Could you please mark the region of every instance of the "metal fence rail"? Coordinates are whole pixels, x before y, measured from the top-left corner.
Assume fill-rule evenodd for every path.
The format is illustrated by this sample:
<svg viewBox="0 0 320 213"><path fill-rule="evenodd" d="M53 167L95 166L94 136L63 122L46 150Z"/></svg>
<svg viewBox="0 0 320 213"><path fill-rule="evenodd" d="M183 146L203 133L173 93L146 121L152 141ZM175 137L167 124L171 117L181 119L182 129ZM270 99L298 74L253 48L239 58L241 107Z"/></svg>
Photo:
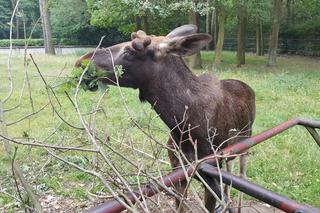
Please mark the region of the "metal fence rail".
<svg viewBox="0 0 320 213"><path fill-rule="evenodd" d="M305 126L320 147L320 137L315 129L320 127L320 121L306 119L294 118L278 125L261 133L246 139L220 150L214 155L207 156L201 165L192 165L186 168L186 173L183 169L179 169L158 179L164 186L169 187L182 180L186 179L185 173L189 176L197 169L202 168L205 172L209 173L211 172L214 177L214 170L210 171L208 169L208 165L214 165L220 160L217 156L225 155L226 156L239 154L260 143L294 126L299 125ZM242 191L254 197L255 193L259 195L258 199L287 212L300 212L298 211L307 212L320 213L320 209L318 209L301 204L279 195L247 181L238 179L230 174L223 172L225 178L225 182L228 183L228 179L236 180L245 184L251 187L251 191ZM115 213L126 209L122 203L126 202L125 199L119 198L115 198L89 210L90 213ZM158 187L147 185L139 190L131 192L127 192L124 197L132 203L135 203L134 195L140 199L144 196L150 197L165 189L162 186ZM278 200L263 199L264 195L271 194L271 196L277 196ZM234 188L234 181L232 185Z"/></svg>
<svg viewBox="0 0 320 213"><path fill-rule="evenodd" d="M314 208L310 206L302 204L273 192L260 186L226 172L219 170L215 167L209 164L203 164L199 170L204 173L208 176L215 179L220 180L220 175L222 178L222 182L229 185L238 190L259 200L277 208L285 212L293 212L298 213L296 212L313 213L320 212L320 209Z"/></svg>
<svg viewBox="0 0 320 213"><path fill-rule="evenodd" d="M302 55L309 56L320 56L320 39L306 39L284 38L279 38L278 51L279 53L284 54ZM232 51L236 51L237 49L237 39L236 35L231 36L233 37L226 37L224 40L224 45L223 49L225 50ZM246 40L246 51L251 52L255 52L256 50L256 38L254 37L248 37ZM266 53L268 52L269 40L270 39L266 37L264 38L263 39L263 52Z"/></svg>

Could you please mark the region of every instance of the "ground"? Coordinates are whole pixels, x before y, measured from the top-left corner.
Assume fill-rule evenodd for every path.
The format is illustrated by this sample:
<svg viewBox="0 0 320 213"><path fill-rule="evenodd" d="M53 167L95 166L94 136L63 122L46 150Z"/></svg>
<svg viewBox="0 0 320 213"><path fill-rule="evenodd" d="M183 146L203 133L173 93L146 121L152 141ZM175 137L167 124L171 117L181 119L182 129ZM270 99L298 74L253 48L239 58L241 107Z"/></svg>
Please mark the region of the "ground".
<svg viewBox="0 0 320 213"><path fill-rule="evenodd" d="M236 68L234 52L224 52L222 68L212 70L213 52L203 52L204 69L193 71L198 74L206 72L213 73L222 79L233 78L244 81L255 90L257 102L257 118L252 131L256 134L293 117L320 119L320 59L295 56L282 56L278 58L278 67L270 68L265 66L266 57L258 57L251 54L247 54L247 64L240 68ZM320 208L320 149L303 127L295 127L250 150L248 176L249 180L296 200ZM110 197L110 193L96 178L71 167L49 155L46 149L18 146L16 161L21 167L28 181L39 196L44 208L48 212L80 212L106 197ZM112 87L101 103L102 111L96 115L97 134L103 138L111 138L103 145L116 167L133 187L137 187L137 181L143 183L146 179L136 176L137 171L129 162L144 166L145 171L157 173L158 167L163 174L170 171L166 152L142 133L129 118L117 89ZM51 144L91 147L90 142L84 132L72 128L60 120L51 107L47 107L37 115L16 124L12 122L32 112L28 90L25 88L18 108L5 114L9 137L27 140L35 139ZM59 91L58 85L65 79L79 55L60 56L33 55L47 83L53 86L61 106L54 100L54 105L65 119L74 126L82 126L72 105L63 91ZM148 104L140 104L136 90L123 89L124 96L134 120L162 143L166 143L168 130L156 115ZM15 200L18 196L11 177L10 161L0 144L0 210L4 212L16 212L23 209L23 205ZM115 177L107 164L92 154L73 151L52 151L67 160L88 169L96 168L110 180ZM48 96L44 85L32 62L28 59L31 89L35 111L48 102ZM24 77L23 56L14 56L12 65L14 77L14 91L10 101L3 106L7 109L18 104ZM80 108L83 113L92 111L96 105L101 94L82 91L80 95ZM0 72L0 100L6 96L8 87L6 72ZM0 55L0 70L7 70L7 55ZM137 149L161 159L165 162L157 166L156 161L140 152L136 152ZM269 207L262 204L253 204L263 212L273 212ZM166 198L161 201L167 204L173 204L172 198ZM246 204L251 204L252 197L246 196ZM89 123L92 119L89 113L86 118ZM195 189L200 191L199 183L194 185ZM57 78L61 71L63 76ZM248 213L253 211L251 207ZM232 192L233 197L237 194Z"/></svg>

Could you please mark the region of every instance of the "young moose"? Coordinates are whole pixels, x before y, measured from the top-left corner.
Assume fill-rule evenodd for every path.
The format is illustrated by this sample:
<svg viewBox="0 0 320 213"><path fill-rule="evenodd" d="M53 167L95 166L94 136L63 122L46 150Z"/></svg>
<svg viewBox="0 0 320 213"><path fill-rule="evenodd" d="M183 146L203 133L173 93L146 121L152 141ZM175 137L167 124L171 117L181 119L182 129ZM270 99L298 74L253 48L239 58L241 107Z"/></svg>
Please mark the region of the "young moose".
<svg viewBox="0 0 320 213"><path fill-rule="evenodd" d="M213 148L224 147L231 142L224 142L235 135L234 130L238 131L236 139L231 140L233 144L239 137L251 136L251 129L255 114L255 99L253 90L243 82L236 80L219 80L214 76L207 74L199 76L194 75L185 64L181 57L195 54L211 41L211 35L198 33L195 25L185 25L175 29L166 36L150 36L141 31L132 33L131 41L115 45L106 49L102 48L95 52L89 53L83 56L76 62L76 66L80 67L83 60L91 58L97 69L105 71L108 78L100 79L105 83L114 85L117 79L113 70L113 65L122 65L123 73L118 80L119 86L139 89L139 97L141 101L148 101L154 108L160 117L171 130L171 135L167 146L179 148L189 161L202 158L213 153ZM214 212L215 200L212 194L206 188L205 193L205 205L209 212ZM169 157L173 168L179 167L180 163L174 152L169 151ZM176 190L182 194L187 183L183 181L176 186ZM240 170L244 174L244 156L242 156ZM210 181L209 185L213 186L217 183ZM196 153L194 145L196 141L197 146ZM212 187L216 192L219 187ZM179 199L176 203L179 207Z"/></svg>

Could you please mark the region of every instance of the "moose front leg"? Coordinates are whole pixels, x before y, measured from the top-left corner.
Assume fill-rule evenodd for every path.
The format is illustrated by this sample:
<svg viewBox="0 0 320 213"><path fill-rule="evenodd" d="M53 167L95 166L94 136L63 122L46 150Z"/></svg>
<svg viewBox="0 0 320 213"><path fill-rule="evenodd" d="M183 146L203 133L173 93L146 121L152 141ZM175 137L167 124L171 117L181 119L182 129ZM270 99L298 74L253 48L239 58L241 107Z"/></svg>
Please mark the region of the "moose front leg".
<svg viewBox="0 0 320 213"><path fill-rule="evenodd" d="M205 206L207 210L211 213L213 213L215 209L216 204L216 200L214 196L212 195L211 191L206 188L205 189L205 195L204 193L205 199Z"/></svg>
<svg viewBox="0 0 320 213"><path fill-rule="evenodd" d="M185 191L187 186L187 181L183 180L185 181L181 181L176 184L174 184L175 189L179 198L177 197L176 196L175 200L177 211L179 213L183 213L187 212L188 208L187 207L184 203L184 199L188 198L187 197L187 192Z"/></svg>

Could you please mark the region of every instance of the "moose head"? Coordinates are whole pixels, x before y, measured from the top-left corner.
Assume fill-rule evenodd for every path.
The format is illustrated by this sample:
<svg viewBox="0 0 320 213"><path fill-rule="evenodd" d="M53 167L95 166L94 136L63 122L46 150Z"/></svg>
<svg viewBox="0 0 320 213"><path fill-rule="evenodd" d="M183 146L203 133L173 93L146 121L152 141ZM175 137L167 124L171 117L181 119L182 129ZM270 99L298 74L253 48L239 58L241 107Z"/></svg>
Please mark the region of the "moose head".
<svg viewBox="0 0 320 213"><path fill-rule="evenodd" d="M105 83L114 85L117 80L114 71L114 65L121 65L123 69L123 74L119 79L119 85L124 87L139 88L149 82L150 78L155 77L156 73L166 69L171 60L178 60L182 56L189 56L199 51L212 40L211 36L207 34L197 33L197 27L193 25L185 25L175 29L166 36L162 36L146 35L146 33L142 31L134 32L131 35L131 41L122 43L106 48L102 48L94 52L91 52L81 57L76 63L76 67L80 67L83 60L92 60L97 69L107 72L106 74L107 78L100 78Z"/></svg>

